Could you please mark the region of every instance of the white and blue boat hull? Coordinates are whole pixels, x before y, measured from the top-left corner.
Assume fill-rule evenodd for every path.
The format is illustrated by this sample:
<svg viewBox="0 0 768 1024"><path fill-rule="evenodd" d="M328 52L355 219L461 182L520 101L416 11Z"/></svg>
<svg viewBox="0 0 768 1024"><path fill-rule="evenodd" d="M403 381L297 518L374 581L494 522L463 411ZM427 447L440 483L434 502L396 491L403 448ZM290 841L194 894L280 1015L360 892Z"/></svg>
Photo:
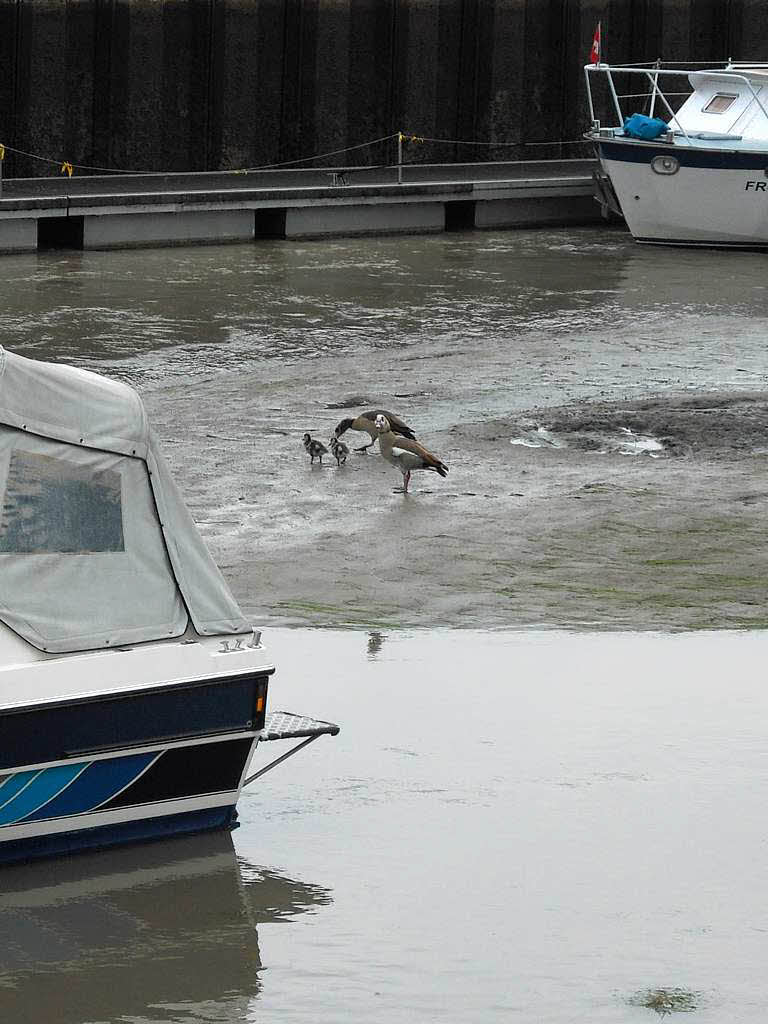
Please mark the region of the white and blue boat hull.
<svg viewBox="0 0 768 1024"><path fill-rule="evenodd" d="M689 148L679 143L671 145L618 140L602 141L598 143L601 166L610 179L630 231L638 242L693 246L699 245L757 249L768 248L768 154L759 151ZM654 169L673 159L674 173L660 173Z"/></svg>
<svg viewBox="0 0 768 1024"><path fill-rule="evenodd" d="M0 714L0 863L164 836L234 827L236 801L265 716L267 675L250 675L113 694L61 704L6 710Z"/></svg>

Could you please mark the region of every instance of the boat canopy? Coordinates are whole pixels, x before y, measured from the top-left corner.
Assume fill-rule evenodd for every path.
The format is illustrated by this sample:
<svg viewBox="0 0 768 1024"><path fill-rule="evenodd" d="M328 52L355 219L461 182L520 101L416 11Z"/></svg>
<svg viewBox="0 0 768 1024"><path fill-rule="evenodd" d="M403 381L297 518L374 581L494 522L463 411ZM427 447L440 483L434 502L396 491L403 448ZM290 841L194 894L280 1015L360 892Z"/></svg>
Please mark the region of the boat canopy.
<svg viewBox="0 0 768 1024"><path fill-rule="evenodd" d="M151 431L141 399L131 387L78 368L28 359L0 349L0 619L37 649L57 653L83 651L181 636L191 623L198 634L243 634L251 630L197 530Z"/></svg>

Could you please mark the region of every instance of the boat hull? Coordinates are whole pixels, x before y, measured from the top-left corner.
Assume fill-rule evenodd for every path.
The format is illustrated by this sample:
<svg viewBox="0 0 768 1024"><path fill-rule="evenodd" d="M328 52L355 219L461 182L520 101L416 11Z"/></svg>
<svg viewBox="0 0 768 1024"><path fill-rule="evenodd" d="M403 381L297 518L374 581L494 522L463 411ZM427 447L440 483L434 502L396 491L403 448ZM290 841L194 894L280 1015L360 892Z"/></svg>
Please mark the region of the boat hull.
<svg viewBox="0 0 768 1024"><path fill-rule="evenodd" d="M680 145L616 140L598 143L601 166L610 179L631 233L638 242L691 246L709 246L760 249L768 248L768 152L689 148ZM674 174L654 171L654 160L672 157L680 167Z"/></svg>
<svg viewBox="0 0 768 1024"><path fill-rule="evenodd" d="M0 863L55 855L178 834L231 828L242 783L263 723L268 676L250 674L236 677L104 695L39 707L17 707L0 713Z"/></svg>
<svg viewBox="0 0 768 1024"><path fill-rule="evenodd" d="M17 839L10 839L0 843L0 865L60 856L177 836L235 828L235 806L233 805L174 814L162 814L153 818L143 816L134 821L119 820L115 823L87 828L75 827L70 831L58 830L49 834Z"/></svg>

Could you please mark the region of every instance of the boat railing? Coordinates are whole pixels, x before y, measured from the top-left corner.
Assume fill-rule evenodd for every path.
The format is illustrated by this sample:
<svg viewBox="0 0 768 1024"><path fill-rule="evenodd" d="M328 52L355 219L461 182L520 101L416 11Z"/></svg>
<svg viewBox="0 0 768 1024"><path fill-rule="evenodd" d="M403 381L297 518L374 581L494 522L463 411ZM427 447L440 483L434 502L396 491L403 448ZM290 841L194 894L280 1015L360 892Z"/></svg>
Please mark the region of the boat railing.
<svg viewBox="0 0 768 1024"><path fill-rule="evenodd" d="M601 121L596 117L591 78L595 74L601 74L606 76L613 107L618 118L618 129L622 128L626 117L620 100L643 98L650 101L649 116L654 116L658 104L663 106L669 117L669 128L675 127L690 143L690 136L678 118L669 100L692 94L691 88L684 92L674 92L662 89L660 82L661 77L685 78L689 80L699 78L709 78L719 72L727 72L729 81L743 83L751 95L751 102L755 102L767 120L768 114L748 76L736 73L740 69L759 69L768 68L768 64L749 62L729 62L721 67L714 67L709 63L704 70L690 67L674 68L657 61L652 63L612 65L601 63L584 65L590 119L593 131L601 132ZM648 90L643 93L618 93L614 76L623 74L639 76L648 82Z"/></svg>

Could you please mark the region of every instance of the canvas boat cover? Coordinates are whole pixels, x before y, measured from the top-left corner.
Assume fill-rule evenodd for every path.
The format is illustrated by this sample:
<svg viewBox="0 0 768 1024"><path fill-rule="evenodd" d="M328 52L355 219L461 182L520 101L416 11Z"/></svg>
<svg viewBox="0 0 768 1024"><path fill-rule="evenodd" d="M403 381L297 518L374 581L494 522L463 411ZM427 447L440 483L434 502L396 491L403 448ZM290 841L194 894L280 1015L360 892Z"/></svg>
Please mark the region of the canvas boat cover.
<svg viewBox="0 0 768 1024"><path fill-rule="evenodd" d="M130 386L73 367L30 360L0 348L0 619L35 647L48 652L73 652L181 636L190 623L201 635L250 633L251 629L209 553L174 482L149 426L141 398Z"/></svg>

